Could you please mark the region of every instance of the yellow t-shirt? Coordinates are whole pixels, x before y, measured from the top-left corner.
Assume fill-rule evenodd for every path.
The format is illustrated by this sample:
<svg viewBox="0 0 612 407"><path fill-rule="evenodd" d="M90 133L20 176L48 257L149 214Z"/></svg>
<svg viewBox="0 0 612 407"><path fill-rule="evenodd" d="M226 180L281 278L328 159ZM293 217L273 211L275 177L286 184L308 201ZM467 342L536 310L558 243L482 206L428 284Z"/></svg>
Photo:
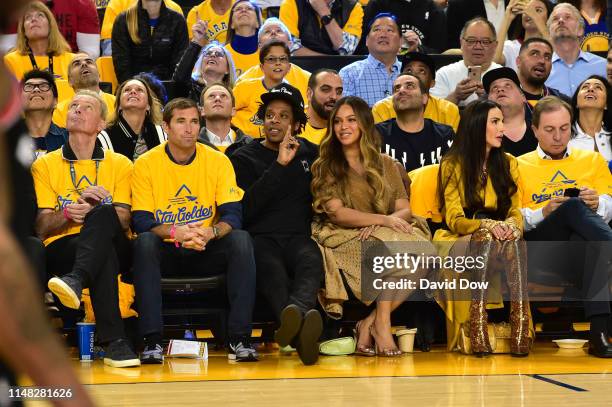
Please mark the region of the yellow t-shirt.
<svg viewBox="0 0 612 407"><path fill-rule="evenodd" d="M136 160L132 179L133 211L146 211L152 213L158 223L180 225L202 221L202 227L210 227L217 218L217 207L226 203L240 201L245 193L237 186L233 168L228 158L222 153L200 143L196 143L196 157L189 165L180 165L173 162L165 151L167 142L150 150Z"/></svg>
<svg viewBox="0 0 612 407"><path fill-rule="evenodd" d="M303 132L299 136L304 138L313 143L319 145L327 132L327 128L317 129L310 125L310 123L307 123Z"/></svg>
<svg viewBox="0 0 612 407"><path fill-rule="evenodd" d="M438 98L430 95L424 113L424 117L436 122L451 126L456 133L460 117L458 107L454 104L444 99ZM396 113L393 108L392 95L375 103L372 109L373 116L376 124L396 117Z"/></svg>
<svg viewBox="0 0 612 407"><path fill-rule="evenodd" d="M101 40L111 39L112 33L112 27L117 16L128 9L132 5L137 2L134 0L110 0L106 8L101 29ZM183 16L182 8L177 3L172 0L163 0L168 8L177 12Z"/></svg>
<svg viewBox="0 0 612 407"><path fill-rule="evenodd" d="M612 194L612 176L604 159L599 153L587 150L571 149L569 157L558 160L549 160L540 158L537 150L523 155L518 158L519 165L521 201L523 208L538 209L546 206L551 198L563 197L565 188L573 188L588 187L597 191L599 195Z"/></svg>
<svg viewBox="0 0 612 407"><path fill-rule="evenodd" d="M187 18L188 35L191 40L193 38L192 27L196 22L196 13L198 14L200 19L204 21L208 21L208 37L209 41L216 40L222 44L226 42L227 32L229 25L229 15L231 10L231 6L224 15L218 15L213 9L210 0L206 0L201 3L193 7L189 12Z"/></svg>
<svg viewBox="0 0 612 407"><path fill-rule="evenodd" d="M32 166L32 171L38 207L42 209L51 209L57 211L63 210L66 205L77 202L81 192L88 187L96 184L96 160L82 160L74 161L76 183L72 180L69 161L64 158L63 153L64 149L60 148L37 159ZM103 204L119 203L131 206L131 190L130 186L133 167L131 161L121 154L107 151L100 151L104 158L99 161L97 180L97 185L102 186L110 192L110 196ZM62 237L79 233L83 225L70 222L66 227L56 232L54 236L48 237L44 242L45 246Z"/></svg>
<svg viewBox="0 0 612 407"><path fill-rule="evenodd" d="M18 80L22 80L23 76L28 72L34 69L28 54L22 55L16 50L9 53L4 56L4 61L8 70L13 73ZM75 54L67 52L53 57L53 73L56 80L59 79L67 80L68 75L67 74L69 65ZM47 70L49 67L49 58L46 56L34 56L37 65L40 70Z"/></svg>
<svg viewBox="0 0 612 407"><path fill-rule="evenodd" d="M281 4L279 14L280 20L285 23L291 33L295 37L300 38L300 33L298 27L299 17L296 2L295 0L284 0ZM362 34L362 26L364 13L362 5L360 3L356 3L352 10L346 23L342 28L343 31L349 34L356 36L360 38ZM319 25L322 26L322 24L319 20Z"/></svg>
<svg viewBox="0 0 612 407"><path fill-rule="evenodd" d="M267 92L267 89L264 87L262 78L240 81L233 89L235 100L235 107L236 113L232 120L232 125L238 128L248 135L255 138L263 137L262 128L262 122L256 116L261 100L261 95Z"/></svg>
<svg viewBox="0 0 612 407"><path fill-rule="evenodd" d="M56 107L53 113L52 121L57 125L64 128L66 127L67 116L70 100L71 99L67 99L60 102ZM107 122L111 121L114 115L115 105L115 96L101 91L101 95L105 102L107 106L109 113L107 117Z"/></svg>
<svg viewBox="0 0 612 407"><path fill-rule="evenodd" d="M235 66L236 73L236 77L240 76L246 71L255 66L259 66L259 50L251 54L241 54L234 50L231 44L226 44L225 47L230 53Z"/></svg>
<svg viewBox="0 0 612 407"><path fill-rule="evenodd" d="M286 82L295 87L300 91L304 100L307 101L307 93L308 83L311 73L303 69L296 65L291 64L291 67L284 79ZM259 63L252 67L242 74L237 80L237 84L244 80L260 78L264 76Z"/></svg>

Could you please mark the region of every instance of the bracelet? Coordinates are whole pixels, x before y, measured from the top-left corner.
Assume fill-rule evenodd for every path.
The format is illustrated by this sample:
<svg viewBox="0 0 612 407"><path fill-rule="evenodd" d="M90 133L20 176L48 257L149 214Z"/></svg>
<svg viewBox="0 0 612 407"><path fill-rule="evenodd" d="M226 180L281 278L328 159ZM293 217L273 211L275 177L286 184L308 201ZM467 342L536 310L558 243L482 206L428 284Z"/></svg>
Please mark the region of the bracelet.
<svg viewBox="0 0 612 407"><path fill-rule="evenodd" d="M66 220L72 220L69 214L68 213L67 208L63 208L63 215Z"/></svg>
<svg viewBox="0 0 612 407"><path fill-rule="evenodd" d="M170 238L174 240L174 244L176 248L178 248L182 245L175 239L176 226L173 224L170 229Z"/></svg>
<svg viewBox="0 0 612 407"><path fill-rule="evenodd" d="M217 227L218 226L213 225L212 228L213 234L215 239L218 239L219 237L219 231Z"/></svg>

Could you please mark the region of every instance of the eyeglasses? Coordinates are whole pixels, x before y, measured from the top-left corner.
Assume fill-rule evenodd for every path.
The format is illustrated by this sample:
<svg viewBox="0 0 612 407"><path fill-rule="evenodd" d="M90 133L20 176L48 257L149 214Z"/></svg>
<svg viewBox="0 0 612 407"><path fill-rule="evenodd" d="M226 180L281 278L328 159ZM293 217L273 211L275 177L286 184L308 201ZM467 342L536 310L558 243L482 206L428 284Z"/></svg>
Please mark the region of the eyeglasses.
<svg viewBox="0 0 612 407"><path fill-rule="evenodd" d="M47 17L44 13L40 12L32 12L32 13L25 15L24 20L26 22L30 22L36 19L36 20L40 20L47 19Z"/></svg>
<svg viewBox="0 0 612 407"><path fill-rule="evenodd" d="M270 64L277 64L279 63L284 64L289 62L289 57L287 56L282 56L280 57L266 57L264 58L264 62Z"/></svg>
<svg viewBox="0 0 612 407"><path fill-rule="evenodd" d="M212 58L220 58L225 57L225 54L221 51L209 50L204 53L204 56Z"/></svg>
<svg viewBox="0 0 612 407"><path fill-rule="evenodd" d="M468 46L473 47L478 43L484 47L488 47L494 43L495 41L488 38L479 39L471 37L467 38L462 39L466 42Z"/></svg>
<svg viewBox="0 0 612 407"><path fill-rule="evenodd" d="M30 84L32 83L26 83L23 88L24 91L28 93L33 92L36 88L40 90L38 91L45 92L46 92L50 90L51 86L50 84L46 82L41 82L43 83Z"/></svg>

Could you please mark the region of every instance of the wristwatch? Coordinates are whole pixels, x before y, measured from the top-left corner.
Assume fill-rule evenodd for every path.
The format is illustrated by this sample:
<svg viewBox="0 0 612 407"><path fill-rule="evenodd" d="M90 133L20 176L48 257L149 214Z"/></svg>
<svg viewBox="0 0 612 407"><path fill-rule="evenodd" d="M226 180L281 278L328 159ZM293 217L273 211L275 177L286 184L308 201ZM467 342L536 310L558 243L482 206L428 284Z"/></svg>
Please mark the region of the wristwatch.
<svg viewBox="0 0 612 407"><path fill-rule="evenodd" d="M212 229L214 236L215 239L219 238L219 231L217 227L217 226L212 225Z"/></svg>
<svg viewBox="0 0 612 407"><path fill-rule="evenodd" d="M331 14L327 14L329 15L322 16L321 19L322 24L325 26L329 24L333 21L334 18L333 17Z"/></svg>

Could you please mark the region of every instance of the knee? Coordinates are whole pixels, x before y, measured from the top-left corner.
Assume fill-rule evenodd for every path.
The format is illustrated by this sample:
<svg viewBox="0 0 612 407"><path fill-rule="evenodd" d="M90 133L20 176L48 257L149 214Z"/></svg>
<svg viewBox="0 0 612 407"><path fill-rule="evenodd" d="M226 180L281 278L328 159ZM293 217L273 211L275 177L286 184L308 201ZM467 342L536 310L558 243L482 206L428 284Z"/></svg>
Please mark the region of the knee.
<svg viewBox="0 0 612 407"><path fill-rule="evenodd" d="M150 256L155 254L159 252L159 248L161 244L161 238L152 232L145 232L138 235L136 240L134 244L134 256Z"/></svg>
<svg viewBox="0 0 612 407"><path fill-rule="evenodd" d="M86 216L84 222L90 222L94 220L99 220L103 222L111 222L117 218L116 212L113 205L103 204L94 206L91 210Z"/></svg>
<svg viewBox="0 0 612 407"><path fill-rule="evenodd" d="M231 251L232 255L240 256L249 255L253 255L253 241L249 233L243 230L233 230L223 238L229 246Z"/></svg>
<svg viewBox="0 0 612 407"><path fill-rule="evenodd" d="M579 216L587 210L589 210L583 202L578 198L573 197L568 200L559 206L553 213L556 212L560 215L565 216L570 216L574 217Z"/></svg>

